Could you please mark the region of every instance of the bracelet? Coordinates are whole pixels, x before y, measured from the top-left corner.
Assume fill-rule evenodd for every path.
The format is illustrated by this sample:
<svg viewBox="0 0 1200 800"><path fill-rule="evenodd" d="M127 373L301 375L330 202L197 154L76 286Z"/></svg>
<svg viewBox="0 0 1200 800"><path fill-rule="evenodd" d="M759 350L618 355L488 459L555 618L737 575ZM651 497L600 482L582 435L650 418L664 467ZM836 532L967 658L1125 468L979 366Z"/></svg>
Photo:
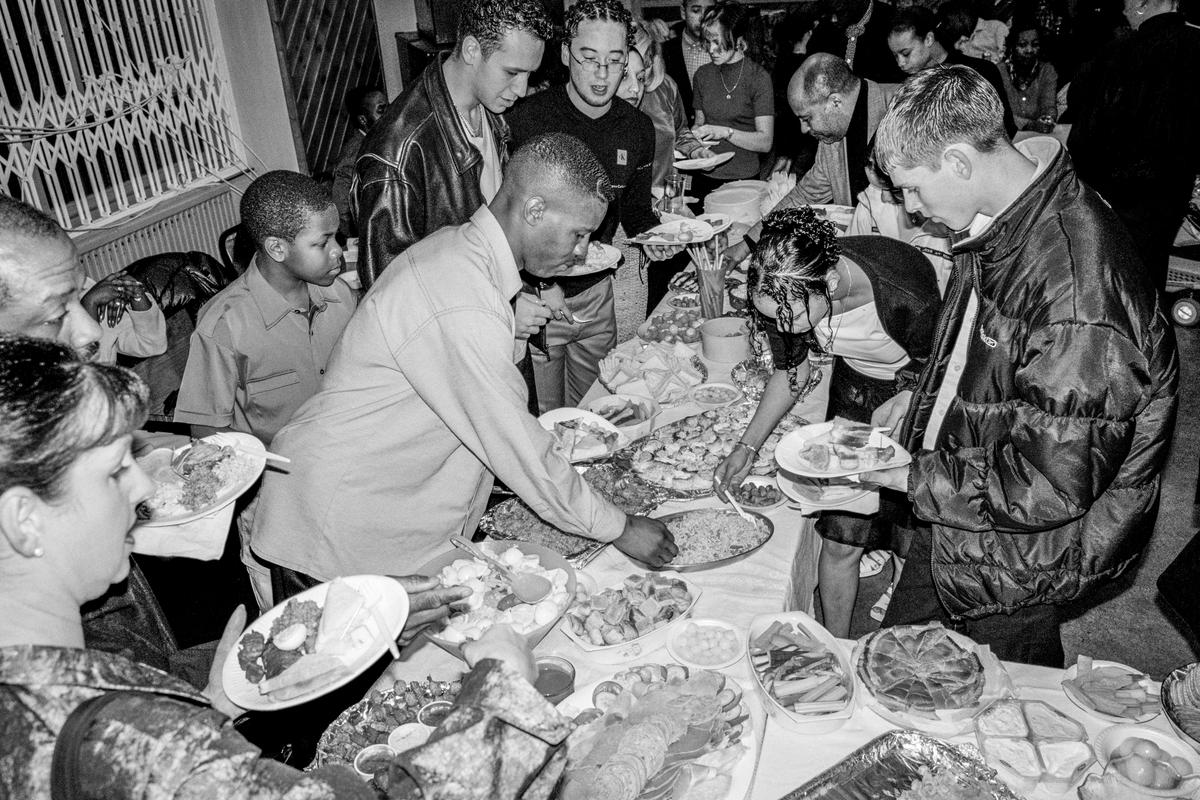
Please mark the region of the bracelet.
<svg viewBox="0 0 1200 800"><path fill-rule="evenodd" d="M759 449L752 447L746 443L742 441L735 442L734 448L741 447L745 448L750 452L757 458L759 454Z"/></svg>
<svg viewBox="0 0 1200 800"><path fill-rule="evenodd" d="M734 132L731 126L727 126L727 132L726 141L731 141L733 133Z"/></svg>

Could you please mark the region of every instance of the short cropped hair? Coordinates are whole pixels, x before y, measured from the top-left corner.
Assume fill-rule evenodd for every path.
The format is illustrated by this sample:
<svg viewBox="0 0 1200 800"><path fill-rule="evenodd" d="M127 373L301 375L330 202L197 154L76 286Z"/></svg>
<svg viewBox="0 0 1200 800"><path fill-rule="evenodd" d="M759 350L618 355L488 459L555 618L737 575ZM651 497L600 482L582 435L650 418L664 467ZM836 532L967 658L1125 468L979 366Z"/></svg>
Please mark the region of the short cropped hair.
<svg viewBox="0 0 1200 800"><path fill-rule="evenodd" d="M262 245L268 237L274 236L291 242L306 225L311 215L323 212L335 204L330 190L310 177L291 171L277 170L263 174L251 183L240 201L240 215L245 229L256 245Z"/></svg>
<svg viewBox="0 0 1200 800"><path fill-rule="evenodd" d="M87 451L107 445L138 428L146 418L148 390L144 381L130 370L117 366L83 361L73 349L49 340L7 335L0 336L0 493L21 485L49 503L61 499L66 475L77 459Z"/></svg>
<svg viewBox="0 0 1200 800"><path fill-rule="evenodd" d="M68 238L67 233L58 223L45 213L24 202L5 195L0 195L0 307L6 305L12 297L12 278L11 269L19 265L11 263L2 257L16 241L37 242Z"/></svg>
<svg viewBox="0 0 1200 800"><path fill-rule="evenodd" d="M344 106L348 115L352 120L369 111L365 106L368 96L375 93L385 94L382 88L377 85L359 85L347 91L344 100Z"/></svg>
<svg viewBox="0 0 1200 800"><path fill-rule="evenodd" d="M948 0L937 10L936 17L935 35L947 50L952 47L963 37L971 37L978 23L979 17L964 0Z"/></svg>
<svg viewBox="0 0 1200 800"><path fill-rule="evenodd" d="M934 32L937 25L937 19L933 11L923 6L911 6L897 12L893 18L892 24L889 30L889 35L911 32L916 39L924 39L929 33Z"/></svg>
<svg viewBox="0 0 1200 800"><path fill-rule="evenodd" d="M634 47L634 26L631 12L618 0L579 0L566 11L564 19L565 42L569 45L578 33L579 25L587 21L608 21L623 25L626 30L626 43L629 48Z"/></svg>
<svg viewBox="0 0 1200 800"><path fill-rule="evenodd" d="M562 131L535 135L514 152L506 171L522 180L533 174L544 176L561 186L584 198L594 198L609 203L616 197L608 173L589 147L579 139Z"/></svg>
<svg viewBox="0 0 1200 800"><path fill-rule="evenodd" d="M500 48L501 41L509 31L522 31L544 42L553 38L555 34L554 24L540 0L459 0L456 53L460 51L463 42L468 35L478 40L483 57L488 58Z"/></svg>
<svg viewBox="0 0 1200 800"><path fill-rule="evenodd" d="M723 0L705 10L701 24L702 29L714 24L720 34L720 42L724 51L732 50L739 38L749 41L750 12L748 8L735 0Z"/></svg>
<svg viewBox="0 0 1200 800"><path fill-rule="evenodd" d="M889 171L895 168L908 169L924 166L934 171L940 167L941 156L946 147L957 142L967 143L980 152L988 153L1007 140L1002 103L996 91L986 79L970 67L955 65L930 68L909 78L895 95L876 133L876 151L879 162Z"/></svg>
<svg viewBox="0 0 1200 800"><path fill-rule="evenodd" d="M857 85L859 80L850 69L844 59L827 53L814 53L805 59L799 70L802 99L808 102L818 102L827 98L833 93L845 94L850 91Z"/></svg>

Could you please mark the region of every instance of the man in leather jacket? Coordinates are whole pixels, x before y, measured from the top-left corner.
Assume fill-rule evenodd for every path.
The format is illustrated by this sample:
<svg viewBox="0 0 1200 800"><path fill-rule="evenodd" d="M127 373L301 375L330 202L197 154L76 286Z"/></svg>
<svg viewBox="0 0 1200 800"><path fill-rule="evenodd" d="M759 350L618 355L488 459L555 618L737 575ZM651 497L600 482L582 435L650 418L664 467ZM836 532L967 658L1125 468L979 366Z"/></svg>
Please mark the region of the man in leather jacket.
<svg viewBox="0 0 1200 800"><path fill-rule="evenodd" d="M1061 667L1060 607L1120 575L1135 560L1153 531L1160 485L1177 409L1178 361L1173 333L1158 306L1131 239L1112 210L1076 176L1064 147L1051 138L1033 138L1014 147L1004 133L1001 101L987 81L970 68L954 66L919 72L901 88L877 132L877 152L908 207L967 235L954 245L955 262L930 357L914 392L901 394L875 411L874 424L897 425L900 442L914 454L910 465L868 476L905 494L920 524L884 625L938 620L990 646L999 657Z"/></svg>
<svg viewBox="0 0 1200 800"><path fill-rule="evenodd" d="M390 262L411 245L442 227L464 224L476 210L494 197L507 156L508 128L500 115L527 93L529 76L540 64L545 42L554 30L540 0L469 0L461 3L457 45L453 52L430 65L389 107L365 140L356 163L356 177L351 189L351 205L360 235L359 275L363 289L368 289Z"/></svg>

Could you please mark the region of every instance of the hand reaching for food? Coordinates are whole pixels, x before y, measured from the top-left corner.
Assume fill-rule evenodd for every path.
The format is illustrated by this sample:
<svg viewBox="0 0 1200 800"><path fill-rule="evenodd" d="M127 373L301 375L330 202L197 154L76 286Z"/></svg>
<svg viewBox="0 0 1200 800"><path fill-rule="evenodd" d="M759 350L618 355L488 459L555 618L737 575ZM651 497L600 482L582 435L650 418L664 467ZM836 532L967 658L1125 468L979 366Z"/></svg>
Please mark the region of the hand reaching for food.
<svg viewBox="0 0 1200 800"><path fill-rule="evenodd" d="M658 520L636 515L628 515L624 531L613 543L616 548L631 558L653 567L661 567L673 560L678 553L673 537L665 524Z"/></svg>
<svg viewBox="0 0 1200 800"><path fill-rule="evenodd" d="M729 493L735 490L744 480L749 473L754 463L754 452L747 447L735 447L731 453L719 464L714 472L713 484L716 495L721 499L727 501Z"/></svg>

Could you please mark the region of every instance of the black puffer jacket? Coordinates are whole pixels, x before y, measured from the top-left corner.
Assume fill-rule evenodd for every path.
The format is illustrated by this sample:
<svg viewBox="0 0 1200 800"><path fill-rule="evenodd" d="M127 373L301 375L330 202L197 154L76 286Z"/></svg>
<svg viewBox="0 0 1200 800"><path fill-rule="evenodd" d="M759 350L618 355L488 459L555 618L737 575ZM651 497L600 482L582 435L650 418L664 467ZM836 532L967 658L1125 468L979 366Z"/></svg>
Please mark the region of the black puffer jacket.
<svg viewBox="0 0 1200 800"><path fill-rule="evenodd" d="M412 244L446 225L463 225L484 202L480 187L483 157L467 138L461 121L450 97L441 68L447 55L434 62L392 103L364 141L356 163L356 175L351 188L351 208L360 236L358 271L363 290L369 288L389 263ZM482 108L495 141L503 165L506 159L510 131L502 118Z"/></svg>
<svg viewBox="0 0 1200 800"><path fill-rule="evenodd" d="M945 415L934 450L917 453L910 472L909 493L916 516L932 524L932 572L941 603L954 617L978 617L1034 604L1067 602L1125 570L1152 534L1160 478L1174 426L1178 366L1174 334L1161 312L1121 223L1097 195L1077 179L1065 150L1050 138L1025 141L1019 148L1050 166L985 231L955 247L956 263L931 355L905 422L901 440L911 449L920 447L974 285L979 293L979 310L958 389Z"/></svg>

